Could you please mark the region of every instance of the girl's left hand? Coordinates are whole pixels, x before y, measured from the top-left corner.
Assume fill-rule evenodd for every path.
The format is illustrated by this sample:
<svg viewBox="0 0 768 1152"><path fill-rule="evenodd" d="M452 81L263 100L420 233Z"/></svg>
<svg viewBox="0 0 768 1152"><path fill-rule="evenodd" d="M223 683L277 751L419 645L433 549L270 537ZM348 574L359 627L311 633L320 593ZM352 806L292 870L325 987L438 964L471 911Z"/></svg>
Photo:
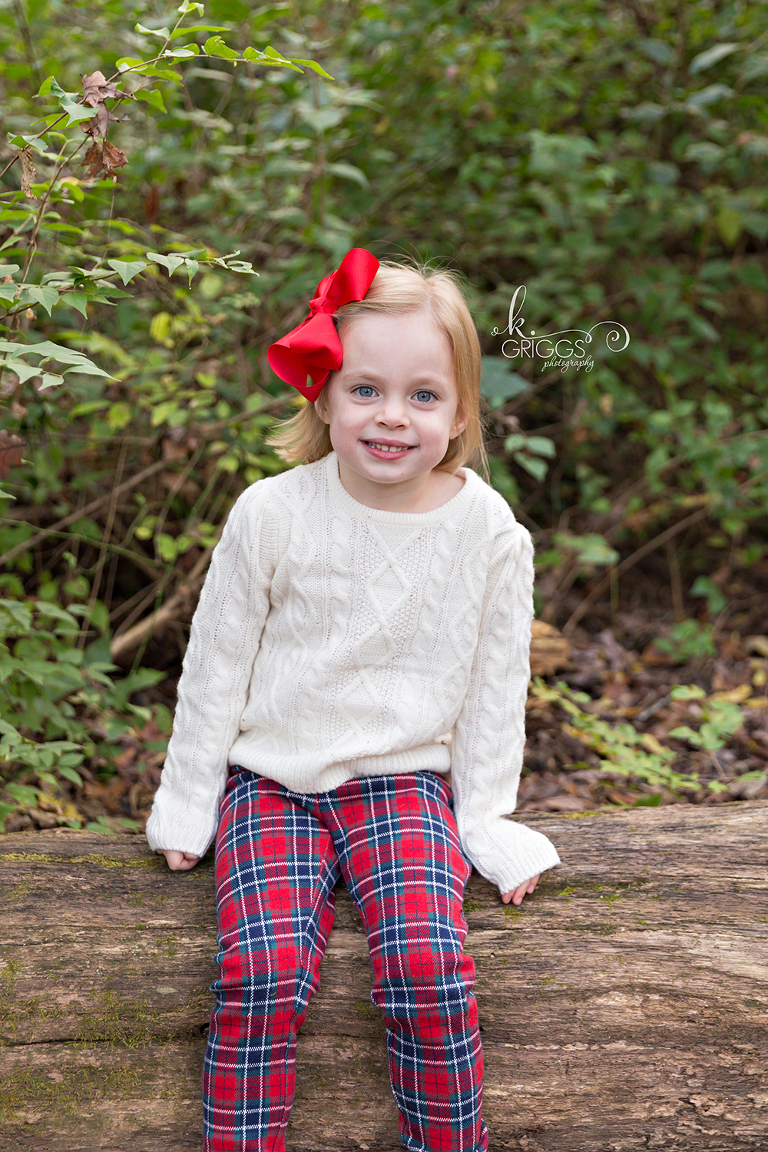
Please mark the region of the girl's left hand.
<svg viewBox="0 0 768 1152"><path fill-rule="evenodd" d="M531 879L521 884L513 891L502 894L502 900L507 905L510 901L516 906L521 904L525 895L533 893L540 877L540 873Z"/></svg>

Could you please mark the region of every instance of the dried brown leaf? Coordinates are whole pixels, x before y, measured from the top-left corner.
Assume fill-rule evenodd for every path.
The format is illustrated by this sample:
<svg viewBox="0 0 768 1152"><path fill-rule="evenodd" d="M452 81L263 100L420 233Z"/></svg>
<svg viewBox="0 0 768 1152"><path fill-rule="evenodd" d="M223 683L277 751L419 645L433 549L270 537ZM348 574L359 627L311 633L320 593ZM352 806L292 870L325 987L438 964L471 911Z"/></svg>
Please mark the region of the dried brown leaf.
<svg viewBox="0 0 768 1152"><path fill-rule="evenodd" d="M23 450L25 443L21 438L14 434L10 433L5 429L0 429L0 479L6 479L12 467L18 467L22 462Z"/></svg>
<svg viewBox="0 0 768 1152"><path fill-rule="evenodd" d="M82 103L91 107L96 107L107 98L119 99L129 95L116 87L113 83L108 82L103 73L98 70L89 75L83 75L82 80L83 92Z"/></svg>
<svg viewBox="0 0 768 1152"><path fill-rule="evenodd" d="M36 178L36 171L33 160L32 148L28 144L24 149L18 150L22 170L21 181L21 187L25 196L37 199L38 197L31 190L30 184Z"/></svg>
<svg viewBox="0 0 768 1152"><path fill-rule="evenodd" d="M126 165L128 161L125 153L106 139L100 142L95 138L83 159L83 165L88 166L87 177L94 178L101 174L103 179L114 177L116 170Z"/></svg>
<svg viewBox="0 0 768 1152"><path fill-rule="evenodd" d="M104 174L103 179L113 175L115 170L126 165L128 161L124 152L109 141L105 139L103 142L103 154Z"/></svg>
<svg viewBox="0 0 768 1152"><path fill-rule="evenodd" d="M83 131L95 139L100 136L105 139L110 122L120 120L106 107L105 100L110 99L137 99L134 95L117 88L115 84L108 81L102 72L98 71L82 77L83 92L82 103L97 110L96 116L82 124Z"/></svg>

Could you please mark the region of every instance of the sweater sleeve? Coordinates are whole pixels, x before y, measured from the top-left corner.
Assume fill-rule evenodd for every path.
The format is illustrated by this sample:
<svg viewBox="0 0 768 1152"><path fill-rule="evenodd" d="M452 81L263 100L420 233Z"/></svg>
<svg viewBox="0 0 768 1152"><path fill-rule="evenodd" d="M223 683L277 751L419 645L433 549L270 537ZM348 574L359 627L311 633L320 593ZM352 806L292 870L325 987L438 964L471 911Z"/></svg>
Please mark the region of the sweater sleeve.
<svg viewBox="0 0 768 1152"><path fill-rule="evenodd" d="M553 844L542 833L503 818L515 808L525 740L525 706L530 675L529 655L533 604L533 548L529 532L512 520L496 538L487 577L478 642L473 661L469 689L453 731L451 774L456 818L462 845L473 866L506 893L543 871L561 863Z"/></svg>
<svg viewBox="0 0 768 1152"><path fill-rule="evenodd" d="M244 491L233 508L213 556L192 623L189 642L178 687L178 701L165 764L146 830L149 846L155 850L179 850L203 857L215 836L228 768L228 753L235 740L246 701L253 666L269 607L269 593L275 565L275 542L263 523L267 496L259 483Z"/></svg>

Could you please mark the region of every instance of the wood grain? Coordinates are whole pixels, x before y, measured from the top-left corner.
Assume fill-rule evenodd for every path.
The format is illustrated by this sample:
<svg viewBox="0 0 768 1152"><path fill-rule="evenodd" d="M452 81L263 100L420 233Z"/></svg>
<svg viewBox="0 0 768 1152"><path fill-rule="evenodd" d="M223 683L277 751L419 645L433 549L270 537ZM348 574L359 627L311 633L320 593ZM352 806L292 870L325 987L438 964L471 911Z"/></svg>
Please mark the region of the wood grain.
<svg viewBox="0 0 768 1152"><path fill-rule="evenodd" d="M768 1148L768 802L706 807L678 806L563 817L531 816L525 822L549 834L564 860L520 911L503 906L490 884L474 874L465 901L486 1065L484 1111L493 1149L525 1149L529 1152L631 1152L642 1149L731 1150ZM171 873L140 839L58 831L0 836L0 1152L42 1148L49 1152L182 1152L200 1148L199 1078L215 968L215 912L211 859L189 873ZM300 1039L298 1091L289 1133L288 1152L397 1152L397 1115L389 1087L383 1024L369 997L371 973L365 937L346 890L339 888L336 921L323 966L323 986L312 1004Z"/></svg>

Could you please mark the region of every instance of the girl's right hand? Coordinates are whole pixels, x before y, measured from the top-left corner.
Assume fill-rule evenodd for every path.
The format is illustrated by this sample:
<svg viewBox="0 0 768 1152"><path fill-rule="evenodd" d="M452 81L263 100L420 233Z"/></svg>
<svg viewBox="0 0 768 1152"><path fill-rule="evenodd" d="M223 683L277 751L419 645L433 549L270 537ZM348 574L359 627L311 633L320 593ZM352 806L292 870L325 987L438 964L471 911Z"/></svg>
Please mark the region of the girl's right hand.
<svg viewBox="0 0 768 1152"><path fill-rule="evenodd" d="M165 856L170 870L188 870L195 866L199 861L200 857L192 854L183 852L176 850L162 850Z"/></svg>

